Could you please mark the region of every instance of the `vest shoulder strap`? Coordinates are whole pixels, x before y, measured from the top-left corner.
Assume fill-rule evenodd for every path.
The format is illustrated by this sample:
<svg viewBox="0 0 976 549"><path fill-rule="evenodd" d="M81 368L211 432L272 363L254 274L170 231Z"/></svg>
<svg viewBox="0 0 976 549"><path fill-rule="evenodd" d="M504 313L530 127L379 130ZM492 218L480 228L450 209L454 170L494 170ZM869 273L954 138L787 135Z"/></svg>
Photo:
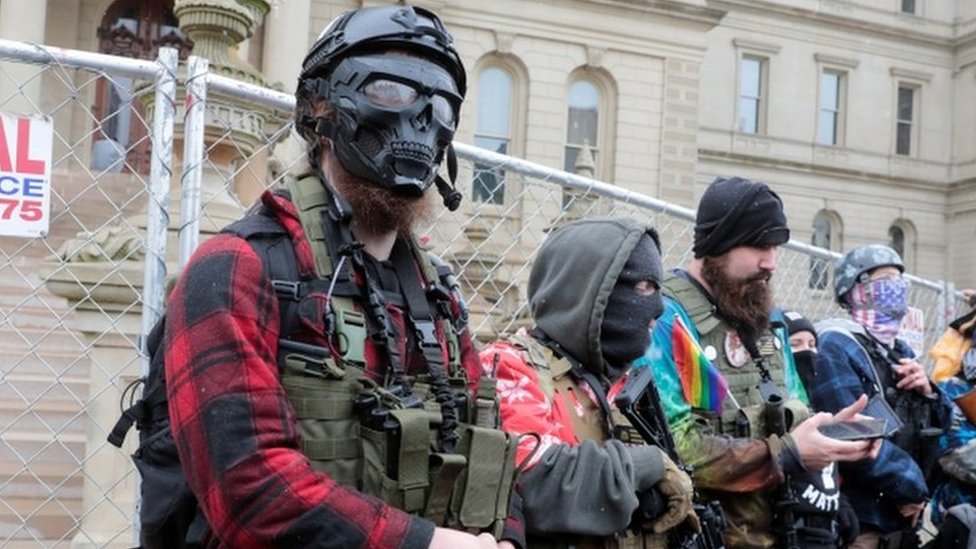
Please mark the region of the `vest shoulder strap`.
<svg viewBox="0 0 976 549"><path fill-rule="evenodd" d="M287 179L285 183L312 251L318 277L323 280L329 280L335 275L333 260L333 248L342 243L333 242L335 235L327 235L324 220L330 206L330 197L323 182L312 172ZM433 298L429 289L435 287L442 290L453 276L449 268L427 251L411 236L407 241L411 255L420 269L427 300ZM448 350L451 370L456 370L460 365L460 346L458 340L458 332L462 327L449 306L436 306L432 308L433 314L445 320L443 324ZM348 317L352 317L357 328L364 322L359 320L362 316L356 309L348 291L338 291L332 294L331 305L335 312L335 317L340 325ZM448 297L445 289L437 295L441 298ZM342 330L344 326L336 326L336 330Z"/></svg>
<svg viewBox="0 0 976 549"><path fill-rule="evenodd" d="M556 359L554 353L547 347L526 334L517 333L508 337L508 342L520 350L525 361L538 371L538 378L541 390L550 399L554 396L555 380L566 377L572 369L571 363L564 358Z"/></svg>
<svg viewBox="0 0 976 549"><path fill-rule="evenodd" d="M715 308L698 287L684 277L671 272L666 275L662 284L665 295L675 300L683 307L698 331L703 336L716 328L723 322L717 317Z"/></svg>
<svg viewBox="0 0 976 549"><path fill-rule="evenodd" d="M294 178L289 178L286 182L286 187L290 194L292 203L296 207L303 230L312 250L317 273L320 278L330 278L333 273L332 259L329 250L328 240L322 221L322 216L326 214L329 204L329 197L321 180L313 174L303 174Z"/></svg>

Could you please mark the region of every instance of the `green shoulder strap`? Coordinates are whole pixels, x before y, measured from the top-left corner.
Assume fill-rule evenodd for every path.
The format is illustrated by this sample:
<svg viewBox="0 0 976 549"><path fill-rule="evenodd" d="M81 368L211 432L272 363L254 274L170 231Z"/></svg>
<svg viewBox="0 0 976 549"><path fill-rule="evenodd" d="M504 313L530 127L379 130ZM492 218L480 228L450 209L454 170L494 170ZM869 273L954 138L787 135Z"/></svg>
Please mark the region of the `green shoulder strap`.
<svg viewBox="0 0 976 549"><path fill-rule="evenodd" d="M539 371L538 380L542 391L550 400L554 394L554 380L568 373L572 368L571 363L564 358L557 360L551 350L528 335L516 334L508 338L509 342L522 351L525 361Z"/></svg>
<svg viewBox="0 0 976 549"><path fill-rule="evenodd" d="M329 197L320 179L314 174L306 173L287 181L287 187L299 216L300 221L312 251L318 277L324 279L330 279L334 273L328 246L328 237L325 233L322 218L329 206ZM340 353L344 361L359 364L365 364L365 342L367 338L366 320L363 314L356 309L351 297L333 295L330 300L335 316L335 331Z"/></svg>
<svg viewBox="0 0 976 549"><path fill-rule="evenodd" d="M329 278L332 274L331 258L328 251L328 243L321 221L321 215L329 208L329 197L322 183L318 177L311 173L307 173L287 180L287 187L290 193L292 201L298 212L300 221L306 236L312 248L318 276L322 278Z"/></svg>
<svg viewBox="0 0 976 549"><path fill-rule="evenodd" d="M705 295L692 282L681 276L669 272L662 283L665 295L674 299L680 303L694 324L699 333L703 336L713 330L722 323L715 313L715 308Z"/></svg>

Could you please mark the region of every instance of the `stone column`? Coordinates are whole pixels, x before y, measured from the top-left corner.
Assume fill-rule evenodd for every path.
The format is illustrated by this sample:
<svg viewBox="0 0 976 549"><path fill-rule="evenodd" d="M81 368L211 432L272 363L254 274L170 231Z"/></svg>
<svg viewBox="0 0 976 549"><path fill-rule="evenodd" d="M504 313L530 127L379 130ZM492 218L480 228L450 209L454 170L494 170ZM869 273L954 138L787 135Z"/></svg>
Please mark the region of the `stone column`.
<svg viewBox="0 0 976 549"><path fill-rule="evenodd" d="M291 113L273 113L269 110L208 90L206 142L209 160L204 166L202 199L206 213L203 220L211 226L201 229L207 231L216 230L241 214L240 204L246 205L253 201L264 187L268 166L268 149L265 136L273 132L273 128L286 122ZM180 26L194 42L194 55L209 59L211 72L261 86L267 86L265 78L259 71L237 56L236 45L250 36L256 23L268 13L271 4L264 0L175 0L174 12L180 21ZM182 124L177 124L177 152L182 153ZM243 161L249 165L247 169L238 169ZM182 120L182 110L177 111L177 120Z"/></svg>
<svg viewBox="0 0 976 549"><path fill-rule="evenodd" d="M44 44L45 38L47 0L1 0L0 5L0 37L5 39ZM5 111L29 115L37 114L41 109L41 78L35 76L42 70L41 66L3 61L2 68L7 77L0 80L0 97L6 97L15 94L11 99L5 102L3 107Z"/></svg>
<svg viewBox="0 0 976 549"><path fill-rule="evenodd" d="M287 93L292 93L295 89L304 56L311 45L309 35L311 16L311 0L288 0L274 4L265 19L265 26L263 60L263 74L271 85ZM305 142L293 133L275 147L275 156L286 171L297 160L304 156Z"/></svg>
<svg viewBox="0 0 976 549"><path fill-rule="evenodd" d="M120 450L107 443L106 436L119 416L119 404L122 390L139 375L139 358L134 347L141 329L141 308L137 306L145 256L139 251L140 241L133 231L120 228L107 229L87 241L77 240L68 242L57 257L49 259L41 273L49 290L56 295L66 298L73 313L69 326L84 337L90 363L89 396L85 409L86 431L86 447L83 465L83 507L79 530L72 540L71 548L125 548L134 545L130 521L135 509L136 477L129 456L135 450L137 439L134 432L130 433L124 449Z"/></svg>
<svg viewBox="0 0 976 549"><path fill-rule="evenodd" d="M304 56L309 47L309 23L311 19L311 0L288 0L274 5L265 19L265 28L263 62L263 72L266 80L275 85L281 85L285 91L292 91L296 84Z"/></svg>

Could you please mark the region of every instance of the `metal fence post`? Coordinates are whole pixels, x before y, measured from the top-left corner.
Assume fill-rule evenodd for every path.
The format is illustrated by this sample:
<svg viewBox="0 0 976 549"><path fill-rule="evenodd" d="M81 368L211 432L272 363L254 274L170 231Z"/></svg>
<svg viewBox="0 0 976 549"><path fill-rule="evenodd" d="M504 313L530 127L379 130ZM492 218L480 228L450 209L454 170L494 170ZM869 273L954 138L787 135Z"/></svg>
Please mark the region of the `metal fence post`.
<svg viewBox="0 0 976 549"><path fill-rule="evenodd" d="M147 209L147 233L145 245L146 256L142 294L142 313L141 320L142 334L139 343L141 377L145 377L149 371L149 363L147 343L150 331L163 313L163 303L165 290L167 233L169 222L169 208L172 167L175 108L176 82L178 71L178 53L176 49L163 47L159 49L157 61L159 69L156 75L152 133L152 147L149 184L149 203ZM138 510L142 507L140 480L137 475L135 485L136 512L132 516L134 543L139 544L140 519Z"/></svg>
<svg viewBox="0 0 976 549"><path fill-rule="evenodd" d="M209 72L209 60L196 56L190 56L187 65L185 112L184 119L184 144L183 167L181 182L181 220L179 232L179 268L183 269L199 242L199 224L202 211L201 199L202 185L202 176L205 148L204 136L206 120L207 98L207 76Z"/></svg>
<svg viewBox="0 0 976 549"><path fill-rule="evenodd" d="M955 284L949 280L944 283L944 294L943 321L938 328L937 336L944 332L949 322L950 322L956 318L956 291Z"/></svg>
<svg viewBox="0 0 976 549"><path fill-rule="evenodd" d="M150 172L150 200L147 215L146 259L143 290L142 328L143 340L139 346L143 356L142 375L146 376L149 367L145 340L153 326L162 315L166 273L166 240L169 221L169 208L172 167L176 85L178 66L178 51L172 48L160 48L157 59L159 70L156 76L152 134L152 150Z"/></svg>

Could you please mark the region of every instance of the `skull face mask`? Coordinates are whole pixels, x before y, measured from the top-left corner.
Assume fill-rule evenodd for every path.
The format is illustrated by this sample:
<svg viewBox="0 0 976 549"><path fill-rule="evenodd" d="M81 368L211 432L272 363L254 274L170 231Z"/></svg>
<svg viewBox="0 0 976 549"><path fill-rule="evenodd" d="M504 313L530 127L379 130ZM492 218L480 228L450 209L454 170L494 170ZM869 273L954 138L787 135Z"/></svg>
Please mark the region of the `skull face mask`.
<svg viewBox="0 0 976 549"><path fill-rule="evenodd" d="M352 57L342 60L326 80L318 79L316 83L319 91L335 111L335 122L319 120L316 132L331 139L339 161L350 174L409 196L420 196L434 181L440 162L455 133L462 98L450 73L435 62L393 53Z"/></svg>

